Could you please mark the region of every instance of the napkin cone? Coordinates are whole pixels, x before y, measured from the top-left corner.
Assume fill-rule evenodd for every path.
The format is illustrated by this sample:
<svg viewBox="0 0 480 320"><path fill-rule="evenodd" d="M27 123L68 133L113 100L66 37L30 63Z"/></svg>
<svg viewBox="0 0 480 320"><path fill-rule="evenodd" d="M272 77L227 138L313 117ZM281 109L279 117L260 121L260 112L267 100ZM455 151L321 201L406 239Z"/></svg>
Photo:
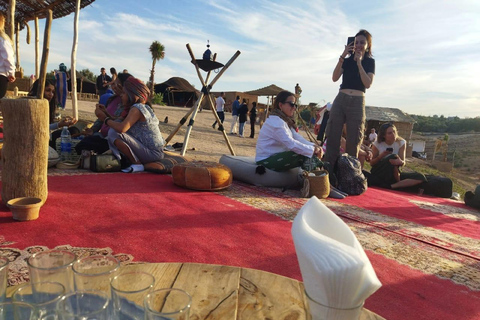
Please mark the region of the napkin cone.
<svg viewBox="0 0 480 320"><path fill-rule="evenodd" d="M381 285L369 260L360 244L351 230L342 220L323 204L317 197L313 196L300 210L292 225L292 235L307 296L320 305L314 306L310 305L313 319L319 319L313 312L324 312L317 309L328 309L328 319L346 319L345 314L342 309L360 309L366 298L375 292Z"/></svg>

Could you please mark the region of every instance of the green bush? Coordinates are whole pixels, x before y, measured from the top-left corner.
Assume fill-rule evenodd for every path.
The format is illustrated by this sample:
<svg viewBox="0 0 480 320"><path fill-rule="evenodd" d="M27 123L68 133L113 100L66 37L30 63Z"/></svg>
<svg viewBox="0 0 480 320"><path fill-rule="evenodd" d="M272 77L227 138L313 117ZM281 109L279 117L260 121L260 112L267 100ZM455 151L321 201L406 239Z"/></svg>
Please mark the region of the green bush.
<svg viewBox="0 0 480 320"><path fill-rule="evenodd" d="M152 100L152 104L160 105L162 106L166 105L163 100L163 94L159 93L157 93L152 97L151 102Z"/></svg>

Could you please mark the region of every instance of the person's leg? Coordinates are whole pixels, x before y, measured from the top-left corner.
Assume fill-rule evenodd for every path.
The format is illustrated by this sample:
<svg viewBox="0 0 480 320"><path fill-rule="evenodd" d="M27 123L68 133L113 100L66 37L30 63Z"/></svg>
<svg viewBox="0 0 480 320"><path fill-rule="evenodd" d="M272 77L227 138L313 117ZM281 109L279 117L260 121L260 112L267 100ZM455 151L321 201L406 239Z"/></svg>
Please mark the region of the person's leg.
<svg viewBox="0 0 480 320"><path fill-rule="evenodd" d="M358 157L358 153L363 139L363 135L365 119L365 101L364 97L352 96L350 100L351 100L346 110L346 129L347 133L346 144L346 152L351 156Z"/></svg>
<svg viewBox="0 0 480 320"><path fill-rule="evenodd" d="M251 130L250 137L250 138L254 138L255 132L255 121L254 119L250 119Z"/></svg>
<svg viewBox="0 0 480 320"><path fill-rule="evenodd" d="M232 116L232 121L231 125L230 134L232 134L236 133L237 130L236 129L237 115L233 115L235 116Z"/></svg>
<svg viewBox="0 0 480 320"><path fill-rule="evenodd" d="M0 98L3 98L6 94L7 89L8 85L8 78L2 75L0 75Z"/></svg>
<svg viewBox="0 0 480 320"><path fill-rule="evenodd" d="M326 130L327 142L326 153L325 157L326 161L330 163L333 167L338 157L339 153L340 146L340 142L343 126L345 119L344 107L345 99L349 96L343 93L339 93L335 99L332 106Z"/></svg>
<svg viewBox="0 0 480 320"><path fill-rule="evenodd" d="M397 182L391 185L391 187L392 189L403 188L414 186L419 184L423 182L422 180L406 179Z"/></svg>
<svg viewBox="0 0 480 320"><path fill-rule="evenodd" d="M242 122L239 124L239 136L242 137L243 137L244 129L244 124L246 123Z"/></svg>

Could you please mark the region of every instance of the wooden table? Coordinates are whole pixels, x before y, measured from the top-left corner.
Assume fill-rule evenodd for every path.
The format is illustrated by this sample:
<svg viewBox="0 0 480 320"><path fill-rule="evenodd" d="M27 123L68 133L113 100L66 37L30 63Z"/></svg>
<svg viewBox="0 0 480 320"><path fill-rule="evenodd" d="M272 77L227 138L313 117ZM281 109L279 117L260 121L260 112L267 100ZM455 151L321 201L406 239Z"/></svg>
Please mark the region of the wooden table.
<svg viewBox="0 0 480 320"><path fill-rule="evenodd" d="M303 283L293 279L267 272L253 269L227 266L191 263L146 263L123 266L121 271L143 271L153 274L156 280L155 289L172 287L186 290L192 297L191 320L210 319L230 319L234 320L241 319L249 320L256 319L293 319L291 320L309 319L307 301L305 296ZM363 309L360 320L385 320L380 316L367 310ZM15 288L8 288L10 293Z"/></svg>

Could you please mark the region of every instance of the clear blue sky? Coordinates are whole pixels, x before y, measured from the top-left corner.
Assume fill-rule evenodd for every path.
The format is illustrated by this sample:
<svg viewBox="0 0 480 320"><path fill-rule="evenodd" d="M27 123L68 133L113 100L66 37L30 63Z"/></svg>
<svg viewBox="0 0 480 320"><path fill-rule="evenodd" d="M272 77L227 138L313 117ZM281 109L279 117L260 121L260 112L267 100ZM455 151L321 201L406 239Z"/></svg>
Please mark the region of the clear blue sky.
<svg viewBox="0 0 480 320"><path fill-rule="evenodd" d="M359 1L343 0L322 1L212 0L185 1L177 0L98 0L80 12L80 29L77 59L77 70L87 68L98 75L100 67L115 67L119 72L125 68L140 79L147 81L152 63L148 47L155 39L165 45L165 58L157 63L155 78L156 84L174 76L183 77L199 89L200 84L185 46L189 42L197 58L201 58L208 38L218 61L226 63L237 50L243 52L214 87L213 91L247 91L273 84L292 91L298 82L303 90L301 101L304 105L311 102L323 104L336 96L340 82L332 82L331 75L348 36L352 36L362 27L373 34L373 51L376 62L376 75L372 87L367 90L366 103L373 106L398 108L410 114L474 117L480 116L480 86L477 78L480 73L480 1L474 0ZM62 62L69 66L73 36L73 15L53 21L48 70L53 70ZM34 44L26 45L24 30L21 35L21 64L27 75L34 73ZM43 23L41 23L41 45L43 42Z"/></svg>

